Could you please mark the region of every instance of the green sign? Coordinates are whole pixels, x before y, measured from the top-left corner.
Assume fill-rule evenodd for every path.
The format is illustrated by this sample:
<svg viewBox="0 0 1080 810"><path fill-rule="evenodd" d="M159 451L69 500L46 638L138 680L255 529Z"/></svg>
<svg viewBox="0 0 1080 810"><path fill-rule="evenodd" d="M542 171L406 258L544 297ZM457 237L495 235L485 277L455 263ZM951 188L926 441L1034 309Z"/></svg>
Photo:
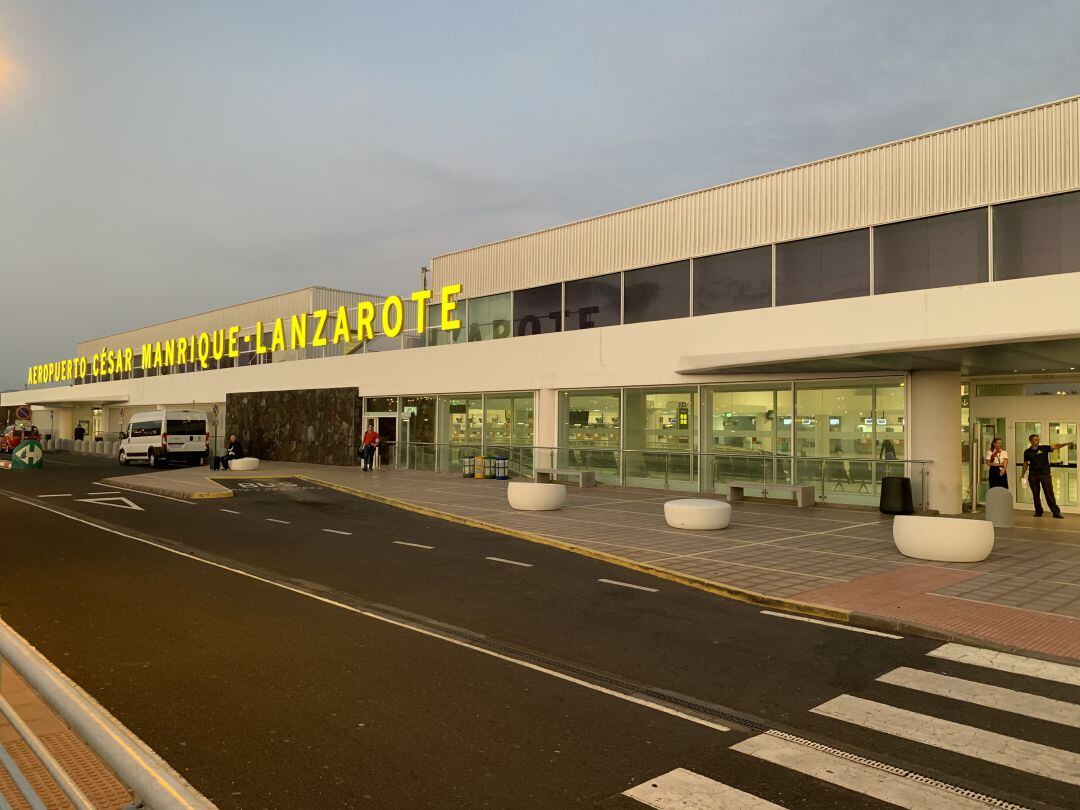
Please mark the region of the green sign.
<svg viewBox="0 0 1080 810"><path fill-rule="evenodd" d="M24 440L14 449L11 466L12 470L21 469L43 469L44 452L40 442L35 440Z"/></svg>

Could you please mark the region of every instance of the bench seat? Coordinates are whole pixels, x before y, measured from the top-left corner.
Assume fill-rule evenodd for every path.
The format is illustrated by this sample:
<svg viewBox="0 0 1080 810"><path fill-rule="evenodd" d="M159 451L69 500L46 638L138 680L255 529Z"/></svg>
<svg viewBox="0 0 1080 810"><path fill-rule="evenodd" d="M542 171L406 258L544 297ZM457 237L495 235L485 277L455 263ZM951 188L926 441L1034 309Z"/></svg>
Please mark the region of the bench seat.
<svg viewBox="0 0 1080 810"><path fill-rule="evenodd" d="M578 479L579 487L590 487L595 486L595 473L590 470L546 468L535 468L534 475L537 483L553 483L557 477L574 478Z"/></svg>
<svg viewBox="0 0 1080 810"><path fill-rule="evenodd" d="M779 491L793 494L798 507L816 506L815 487L811 484L764 483L760 481L728 481L729 491L728 501L740 501L744 499L744 490L748 488L753 489L761 488L763 497L767 498L770 491Z"/></svg>

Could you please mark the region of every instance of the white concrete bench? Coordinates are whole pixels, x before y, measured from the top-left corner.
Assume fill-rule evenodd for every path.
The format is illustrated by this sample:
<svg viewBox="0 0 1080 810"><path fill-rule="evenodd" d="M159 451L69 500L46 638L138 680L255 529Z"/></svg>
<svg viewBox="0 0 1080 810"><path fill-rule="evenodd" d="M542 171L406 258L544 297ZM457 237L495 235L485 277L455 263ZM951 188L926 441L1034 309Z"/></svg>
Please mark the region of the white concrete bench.
<svg viewBox="0 0 1080 810"><path fill-rule="evenodd" d="M993 548L995 536L993 523L983 520L915 515L897 515L893 522L893 538L897 549L906 556L923 560L953 562L978 562L988 558Z"/></svg>
<svg viewBox="0 0 1080 810"><path fill-rule="evenodd" d="M729 503L708 499L678 499L665 502L664 507L665 520L670 527L695 530L714 530L726 528L730 523L732 508Z"/></svg>
<svg viewBox="0 0 1080 810"><path fill-rule="evenodd" d="M576 478L580 487L590 487L595 486L595 472L587 470L565 469L546 468L544 469L538 468L533 471L537 483L552 483L557 477Z"/></svg>
<svg viewBox="0 0 1080 810"><path fill-rule="evenodd" d="M560 509L565 505L566 497L566 485L552 483L510 482L507 489L508 502L513 509L523 511L547 511Z"/></svg>
<svg viewBox="0 0 1080 810"><path fill-rule="evenodd" d="M253 457L245 457L243 458L235 459L228 461L228 469L232 471L251 471L259 469L260 459Z"/></svg>
<svg viewBox="0 0 1080 810"><path fill-rule="evenodd" d="M763 497L768 497L769 492L778 491L793 494L799 507L816 505L815 487L811 484L764 483L759 481L732 481L728 483L729 489L728 501L740 501L744 499L744 489L761 489Z"/></svg>

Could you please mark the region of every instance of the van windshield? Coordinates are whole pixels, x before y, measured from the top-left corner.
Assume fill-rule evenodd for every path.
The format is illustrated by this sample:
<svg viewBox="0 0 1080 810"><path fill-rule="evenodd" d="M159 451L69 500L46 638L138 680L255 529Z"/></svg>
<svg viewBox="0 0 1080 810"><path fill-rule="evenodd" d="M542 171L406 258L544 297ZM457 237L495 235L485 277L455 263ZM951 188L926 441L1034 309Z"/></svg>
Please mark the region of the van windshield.
<svg viewBox="0 0 1080 810"><path fill-rule="evenodd" d="M194 419L181 419L177 420L169 419L166 425L166 433L175 435L184 434L193 435L206 433L206 424L204 420Z"/></svg>

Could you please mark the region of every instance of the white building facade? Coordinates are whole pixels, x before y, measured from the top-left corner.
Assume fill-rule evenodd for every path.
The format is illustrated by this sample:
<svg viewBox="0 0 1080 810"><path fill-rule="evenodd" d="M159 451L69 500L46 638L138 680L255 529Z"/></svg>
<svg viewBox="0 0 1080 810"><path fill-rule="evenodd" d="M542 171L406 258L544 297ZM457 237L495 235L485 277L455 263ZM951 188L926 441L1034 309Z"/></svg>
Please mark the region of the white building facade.
<svg viewBox="0 0 1080 810"><path fill-rule="evenodd" d="M1018 463L1030 432L1050 443L1074 441L1080 419L1080 98L1072 98L432 259L426 329L418 330L415 303L404 297L401 333L377 317L370 337L357 328L366 311L385 306L382 298L316 287L81 343L76 356L87 357L105 348L131 348L137 357L148 343L240 326L238 356L198 362L43 384L3 395L2 405L32 404L39 429L67 437L80 421L93 434L116 436L134 410L195 405L216 414L218 433L229 427L229 397L248 392L356 388L357 419L374 423L384 438L383 463L453 472L462 455L506 455L519 475L538 465L594 469L603 483L723 494L732 479L814 483L821 502L875 504L882 475L911 476L920 506L949 514L980 503L987 479L980 457L995 435ZM275 319L340 311L349 315L349 342L269 349ZM1075 447L1054 454L1055 487L1064 512L1080 512ZM451 296L460 328L442 329L441 291L461 288ZM1016 465L1009 478L1020 507L1030 500Z"/></svg>

